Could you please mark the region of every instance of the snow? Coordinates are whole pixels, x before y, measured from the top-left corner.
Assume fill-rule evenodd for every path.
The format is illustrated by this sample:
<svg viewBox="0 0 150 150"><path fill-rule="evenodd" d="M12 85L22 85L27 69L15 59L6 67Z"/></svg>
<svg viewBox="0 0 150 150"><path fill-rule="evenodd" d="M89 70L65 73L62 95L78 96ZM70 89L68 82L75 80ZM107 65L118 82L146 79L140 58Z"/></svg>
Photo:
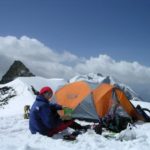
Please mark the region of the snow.
<svg viewBox="0 0 150 150"><path fill-rule="evenodd" d="M24 106L27 105L32 105L35 99L35 94L34 96L32 89L31 91L31 86L33 86L36 90L40 90L40 89L45 86L49 86L53 89L54 93L57 89L66 84L66 81L63 79L47 79L40 77L20 77L13 81L4 85L1 85L0 87L7 86L9 86L16 90L17 96L12 98L11 98L8 105L2 106L4 107L0 109L0 116L6 116L19 114L23 114Z"/></svg>
<svg viewBox="0 0 150 150"><path fill-rule="evenodd" d="M71 78L69 82L71 83L77 81L85 81L95 83L101 83L106 77L101 76L103 75L99 75L92 73L87 74L89 75L78 75L72 78Z"/></svg>
<svg viewBox="0 0 150 150"><path fill-rule="evenodd" d="M141 102L132 100L131 102L132 102L134 106L137 106L139 103L141 107L142 105L142 108L145 108L150 109L150 102L146 102L140 101Z"/></svg>
<svg viewBox="0 0 150 150"><path fill-rule="evenodd" d="M129 150L127 149L134 150L149 150L150 144L150 124L146 123L144 124L138 125L135 127L136 139L127 141L122 141L114 139L115 138L109 139L106 138L102 135L97 135L93 130L89 130L85 133L81 135L79 135L76 141L70 142L62 140L61 136L59 135L52 137L52 138L44 136L37 134L32 136L28 128L28 120L24 120L22 115L16 115L14 116L4 117L0 117L0 124L1 122L0 129L0 149L3 150L51 150L49 149L58 150L70 150L70 148L73 150L79 150L77 149L88 150L95 150L99 149L106 150Z"/></svg>
<svg viewBox="0 0 150 150"><path fill-rule="evenodd" d="M11 86L16 90L17 96L10 99L8 105L3 106L3 108L0 108L0 150L51 150L49 149L58 150L76 150L80 149L85 150L95 150L99 149L106 150L142 150L149 150L150 146L150 123L145 123L139 122L135 125L134 130L136 137L135 139L124 140L122 141L116 139L120 136L117 134L112 138L107 138L103 135L110 134L108 131L104 131L102 135L97 135L93 130L89 130L83 134L78 136L76 141L69 142L62 140L62 136L67 133L71 131L71 129L69 129L50 138L50 137L43 136L39 134L33 135L30 132L28 128L29 120L27 119L23 119L23 109L24 105L32 105L35 98L31 89L31 84L38 90L44 86L51 86L54 91L55 91L62 86L68 82L62 79L46 79L39 77L32 77L28 78L19 78L9 83L4 85L0 85L0 87L5 86ZM132 101L135 106L139 104L143 107L150 109L150 103L146 102L136 101ZM82 124L89 124L86 122L78 121Z"/></svg>

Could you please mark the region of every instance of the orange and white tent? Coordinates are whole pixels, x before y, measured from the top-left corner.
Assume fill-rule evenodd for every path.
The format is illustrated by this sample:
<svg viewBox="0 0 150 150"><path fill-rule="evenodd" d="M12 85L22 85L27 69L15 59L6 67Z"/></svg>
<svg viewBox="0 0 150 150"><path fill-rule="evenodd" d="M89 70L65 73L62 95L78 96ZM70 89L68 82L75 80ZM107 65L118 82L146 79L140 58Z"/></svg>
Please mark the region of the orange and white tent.
<svg viewBox="0 0 150 150"><path fill-rule="evenodd" d="M99 85L97 84L94 86L89 83L83 81L80 81L72 83L66 85L58 90L55 94L55 98L58 104L73 109L73 112L72 117L75 118L80 118L84 119L97 120L104 117L111 111L115 111L112 109L118 109L118 111L122 110L130 116L136 120L144 120L142 116L137 112L135 108L132 104L128 99L125 94L122 90L112 85L103 83ZM92 88L95 87L94 89Z"/></svg>

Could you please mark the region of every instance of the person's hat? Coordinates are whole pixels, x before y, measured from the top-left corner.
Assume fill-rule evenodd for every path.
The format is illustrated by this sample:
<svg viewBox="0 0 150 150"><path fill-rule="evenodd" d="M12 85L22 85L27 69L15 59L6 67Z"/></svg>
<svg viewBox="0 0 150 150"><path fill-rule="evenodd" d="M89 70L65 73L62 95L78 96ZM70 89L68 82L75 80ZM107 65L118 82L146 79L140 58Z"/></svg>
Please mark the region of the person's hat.
<svg viewBox="0 0 150 150"><path fill-rule="evenodd" d="M40 90L39 94L41 95L47 92L49 92L53 94L53 92L51 88L49 87L44 87Z"/></svg>

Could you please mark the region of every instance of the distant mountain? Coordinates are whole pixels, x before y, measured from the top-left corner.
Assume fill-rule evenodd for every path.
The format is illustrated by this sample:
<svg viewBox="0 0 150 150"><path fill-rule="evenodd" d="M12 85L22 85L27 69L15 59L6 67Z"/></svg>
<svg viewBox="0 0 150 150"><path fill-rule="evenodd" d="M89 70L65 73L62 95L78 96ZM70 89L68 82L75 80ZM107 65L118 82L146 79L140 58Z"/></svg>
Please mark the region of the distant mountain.
<svg viewBox="0 0 150 150"><path fill-rule="evenodd" d="M4 76L3 75L1 82L0 80L0 84L4 84L14 80L15 78L20 77L29 77L36 76L32 73L31 73L29 69L20 61L14 61L14 62L10 67Z"/></svg>
<svg viewBox="0 0 150 150"><path fill-rule="evenodd" d="M92 73L88 73L90 74L82 75L78 75L72 78L72 80L71 78L69 82L81 81L85 81L90 83L94 83L98 85L102 83L106 83L114 85L124 91L126 95L129 98L127 99L134 100L142 100L142 98L128 86L122 83L116 79L110 76L103 76L103 75L99 73L96 74Z"/></svg>

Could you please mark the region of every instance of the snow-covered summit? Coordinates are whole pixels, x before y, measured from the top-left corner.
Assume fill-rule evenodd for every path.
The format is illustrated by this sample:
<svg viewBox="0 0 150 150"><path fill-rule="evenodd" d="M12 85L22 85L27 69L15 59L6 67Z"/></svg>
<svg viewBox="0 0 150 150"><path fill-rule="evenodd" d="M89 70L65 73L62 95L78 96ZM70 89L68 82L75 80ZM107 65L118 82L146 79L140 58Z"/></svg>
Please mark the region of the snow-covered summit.
<svg viewBox="0 0 150 150"><path fill-rule="evenodd" d="M136 92L132 90L129 86L122 83L118 80L113 77L109 76L103 76L102 74L98 73L97 74L93 73L88 73L90 74L82 75L78 75L72 78L71 78L69 82L71 83L77 81L85 81L91 83L98 83L96 84L106 83L114 85L119 88L123 90L126 94L126 97L127 95L128 99L133 100L142 100Z"/></svg>

